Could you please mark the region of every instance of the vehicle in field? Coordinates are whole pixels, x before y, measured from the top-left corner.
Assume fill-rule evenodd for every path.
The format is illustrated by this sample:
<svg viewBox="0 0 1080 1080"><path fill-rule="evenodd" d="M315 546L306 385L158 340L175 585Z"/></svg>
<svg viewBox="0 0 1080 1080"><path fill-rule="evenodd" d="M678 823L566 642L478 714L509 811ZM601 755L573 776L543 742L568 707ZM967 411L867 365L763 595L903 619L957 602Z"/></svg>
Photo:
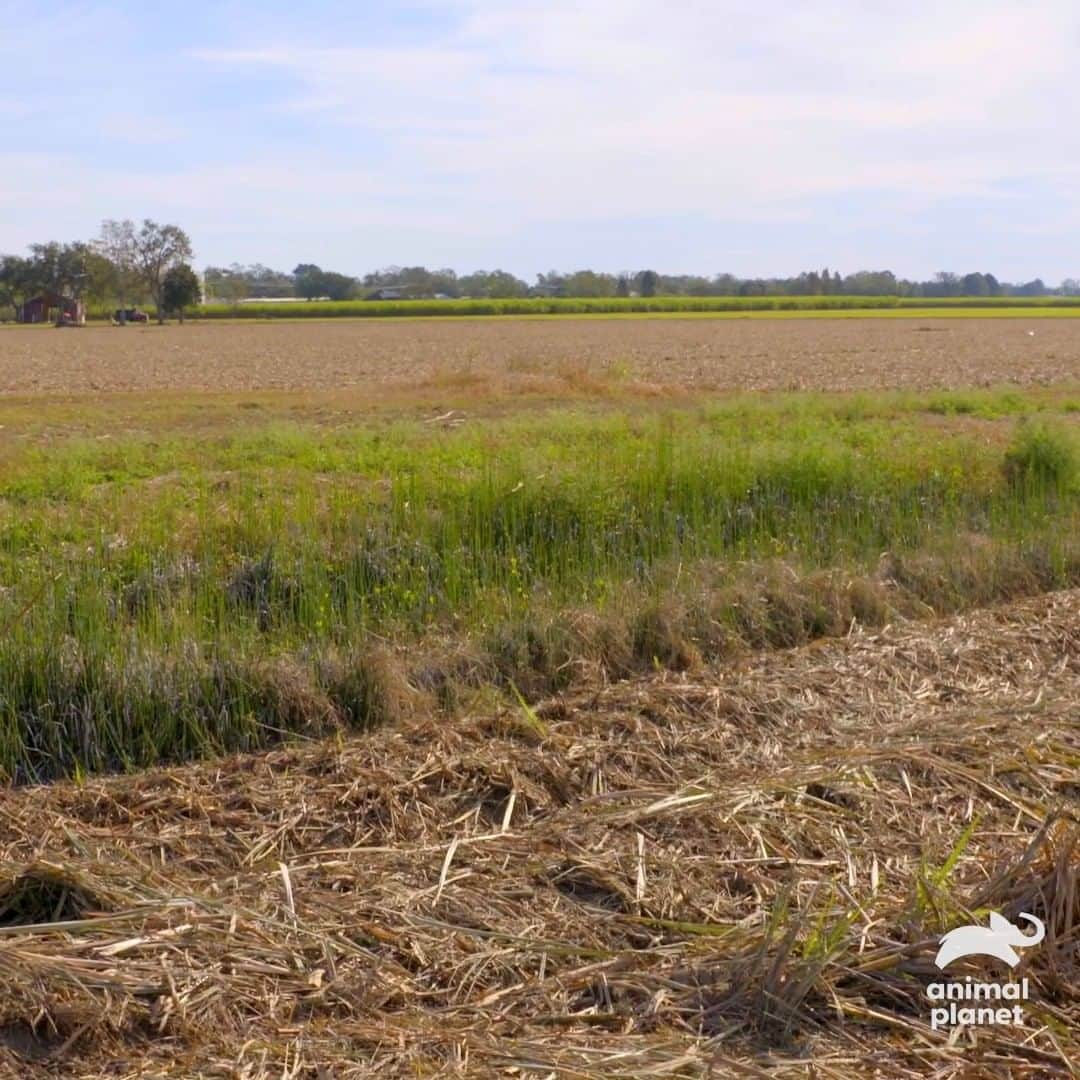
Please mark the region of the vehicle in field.
<svg viewBox="0 0 1080 1080"><path fill-rule="evenodd" d="M119 324L130 323L149 323L149 315L137 308L130 308L128 309L118 309L114 312L113 321Z"/></svg>

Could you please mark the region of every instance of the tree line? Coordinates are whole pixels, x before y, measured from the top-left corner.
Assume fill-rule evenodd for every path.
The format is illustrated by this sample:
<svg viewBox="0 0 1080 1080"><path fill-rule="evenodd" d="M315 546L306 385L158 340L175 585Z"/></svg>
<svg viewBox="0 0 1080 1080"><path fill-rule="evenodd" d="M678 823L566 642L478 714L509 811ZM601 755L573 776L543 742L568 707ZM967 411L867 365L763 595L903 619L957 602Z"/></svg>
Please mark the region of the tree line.
<svg viewBox="0 0 1080 1080"><path fill-rule="evenodd" d="M1002 282L991 273L975 272L963 275L944 271L927 280L908 280L888 271L861 271L845 275L830 270L810 271L788 277L746 278L723 272L714 276L665 274L650 270L614 274L589 270L538 273L533 284L504 270L480 271L460 275L452 269L430 270L424 267L389 267L358 277L327 271L314 264L300 264L290 274L255 265L234 264L228 268L208 267L204 275L207 297L226 302L274 297L341 300L378 296L388 291L405 298L476 298L509 299L536 296L560 296L578 298L633 296L814 296L827 295L925 297L1033 297L1057 295L1080 295L1080 282L1070 278L1054 289L1040 279L1019 283Z"/></svg>
<svg viewBox="0 0 1080 1080"><path fill-rule="evenodd" d="M359 277L323 269L315 264L301 263L290 273L272 270L260 264L247 266L235 263L228 267L208 266L203 275L208 298L226 302L287 297L302 299L350 300L372 296L383 290L392 290L407 298L449 297L517 298L534 295L534 290L526 282L503 270L480 271L460 276L452 269L430 270L423 267L391 267Z"/></svg>
<svg viewBox="0 0 1080 1080"><path fill-rule="evenodd" d="M155 305L159 323L170 313L183 317L184 310L201 302L203 284L190 264L194 251L187 233L178 226L145 219L139 227L131 220L105 220L97 237L90 241L36 243L30 246L28 256L0 255L0 307L16 310L29 299L47 292L101 306L119 302L122 322L130 305L148 301Z"/></svg>
<svg viewBox="0 0 1080 1080"><path fill-rule="evenodd" d="M207 266L201 281L191 266L194 249L183 228L146 219L138 227L130 220L103 222L98 237L86 242L33 244L28 255L0 255L0 309L14 310L31 297L48 291L104 308L118 302L121 311L146 300L155 305L159 321L205 300L230 303L273 298L348 300L367 297L512 299L535 296L584 298L674 296L703 297L746 296L891 296L915 298L1080 295L1080 282L1070 278L1054 289L1039 279L1018 283L1003 282L989 272L939 273L926 280L908 280L888 271L861 271L844 275L826 268L787 277L742 277L724 272L712 276L664 274L651 269L613 273L590 270L540 272L532 283L502 269L459 274L452 269L391 266L359 277L303 262L287 273L260 265Z"/></svg>

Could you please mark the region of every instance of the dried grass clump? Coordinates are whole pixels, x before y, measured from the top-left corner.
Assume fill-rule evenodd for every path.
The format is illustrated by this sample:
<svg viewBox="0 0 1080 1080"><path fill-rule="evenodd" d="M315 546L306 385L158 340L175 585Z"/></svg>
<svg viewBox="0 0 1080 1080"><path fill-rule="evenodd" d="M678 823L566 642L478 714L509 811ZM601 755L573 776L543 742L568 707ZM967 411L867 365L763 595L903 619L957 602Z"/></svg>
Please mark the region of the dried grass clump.
<svg viewBox="0 0 1080 1080"><path fill-rule="evenodd" d="M282 734L293 733L316 734L333 726L340 719L337 705L325 689L316 684L310 668L287 656L279 656L272 659L254 662L244 669L243 682L247 687L253 706L268 725L278 728Z"/></svg>
<svg viewBox="0 0 1080 1080"><path fill-rule="evenodd" d="M323 659L319 676L326 695L345 724L354 728L367 729L402 722L418 704L418 693L409 683L404 664L392 650L382 645L371 645L349 654Z"/></svg>
<svg viewBox="0 0 1080 1080"><path fill-rule="evenodd" d="M661 600L633 591L602 611L570 608L504 621L476 644L448 639L433 642L410 662L408 681L414 686L434 693L442 706L451 712L478 700L477 689L489 683L505 690L512 687L531 700L586 684L603 683L656 670L685 672L756 649L797 647L826 638L846 636L854 627L875 628L899 618L932 616L1041 593L1064 573L1068 580L1080 580L1080 563L1063 567L1040 546L1013 547L973 534L957 538L956 549L945 553L883 554L875 571L866 575L831 569L804 574L783 563L751 564L731 570L722 566L700 569L697 578Z"/></svg>
<svg viewBox="0 0 1080 1080"><path fill-rule="evenodd" d="M633 653L638 664L646 668L653 666L672 671L688 671L700 666L702 659L700 652L688 635L689 625L686 609L672 601L650 604L639 612L632 622L630 629Z"/></svg>
<svg viewBox="0 0 1080 1080"><path fill-rule="evenodd" d="M113 904L106 897L95 892L101 883L77 869L39 862L26 867L0 869L0 926L21 926L78 920L110 910Z"/></svg>

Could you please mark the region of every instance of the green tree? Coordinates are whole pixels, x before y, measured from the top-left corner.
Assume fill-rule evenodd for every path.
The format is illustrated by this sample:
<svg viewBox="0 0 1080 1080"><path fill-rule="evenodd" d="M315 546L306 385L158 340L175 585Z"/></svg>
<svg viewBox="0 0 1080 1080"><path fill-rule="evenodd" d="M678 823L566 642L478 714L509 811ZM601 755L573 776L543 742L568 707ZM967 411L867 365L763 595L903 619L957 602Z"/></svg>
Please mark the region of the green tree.
<svg viewBox="0 0 1080 1080"><path fill-rule="evenodd" d="M139 231L134 236L134 264L139 277L156 305L159 325L164 323L165 316L164 285L165 279L170 270L193 257L193 252L190 238L178 225L160 224L146 218Z"/></svg>
<svg viewBox="0 0 1080 1080"><path fill-rule="evenodd" d="M644 270L640 276L640 292L643 297L654 297L657 292L657 288L659 281L659 276L654 270Z"/></svg>
<svg viewBox="0 0 1080 1080"><path fill-rule="evenodd" d="M120 302L121 311L126 310L132 302L140 298L143 290L136 261L136 236L134 223L130 219L120 220L106 219L102 224L99 236L93 244L94 250L112 266L111 292Z"/></svg>
<svg viewBox="0 0 1080 1080"><path fill-rule="evenodd" d="M981 297L990 295L990 285L985 275L981 273L976 272L964 275L961 284L962 295L969 297Z"/></svg>
<svg viewBox="0 0 1080 1080"><path fill-rule="evenodd" d="M58 294L80 298L85 295L90 275L89 264L92 251L89 245L80 242L65 244L51 242L31 245L32 276L38 287Z"/></svg>
<svg viewBox="0 0 1080 1080"><path fill-rule="evenodd" d="M1033 280L1022 284L1014 285L1013 290L1015 295L1037 297L1045 296L1049 291L1042 279L1037 278Z"/></svg>
<svg viewBox="0 0 1080 1080"><path fill-rule="evenodd" d="M615 295L617 288L617 280L613 275L587 270L581 270L571 274L566 278L565 285L567 294L572 297L609 297Z"/></svg>
<svg viewBox="0 0 1080 1080"><path fill-rule="evenodd" d="M333 272L323 272L322 277L322 294L335 301L346 300L354 297L356 290L356 280L352 277L344 274Z"/></svg>
<svg viewBox="0 0 1080 1080"><path fill-rule="evenodd" d="M357 282L353 277L340 273L325 271L315 264L299 264L293 272L296 294L308 300L314 300L325 296L332 300L344 300L355 296Z"/></svg>
<svg viewBox="0 0 1080 1080"><path fill-rule="evenodd" d="M494 298L513 298L527 296L529 289L527 283L509 272L499 269L488 274L488 295Z"/></svg>
<svg viewBox="0 0 1080 1080"><path fill-rule="evenodd" d="M481 298L511 298L528 296L529 290L527 283L506 271L497 269L493 271L478 270L470 274L457 278L458 295Z"/></svg>
<svg viewBox="0 0 1080 1080"><path fill-rule="evenodd" d="M176 314L181 324L184 320L184 309L200 303L202 290L198 276L188 263L180 263L170 268L164 276L162 291L162 301L164 310Z"/></svg>
<svg viewBox="0 0 1080 1080"><path fill-rule="evenodd" d="M321 278L323 273L320 267L315 264L299 264L293 271L294 286L297 295L307 300L312 300L321 296Z"/></svg>
<svg viewBox="0 0 1080 1080"><path fill-rule="evenodd" d="M13 308L13 315L17 315L17 309L25 299L42 287L36 277L37 269L30 259L19 256L11 255L0 257L0 304Z"/></svg>
<svg viewBox="0 0 1080 1080"><path fill-rule="evenodd" d="M116 296L119 287L117 268L93 245L88 245L85 261L85 269L86 275L84 293L88 302L104 307Z"/></svg>
<svg viewBox="0 0 1080 1080"><path fill-rule="evenodd" d="M204 279L207 296L234 304L248 296L250 289L250 283L244 267L234 263L230 268L206 267L204 274ZM293 292L293 281L287 277L287 284L283 289Z"/></svg>

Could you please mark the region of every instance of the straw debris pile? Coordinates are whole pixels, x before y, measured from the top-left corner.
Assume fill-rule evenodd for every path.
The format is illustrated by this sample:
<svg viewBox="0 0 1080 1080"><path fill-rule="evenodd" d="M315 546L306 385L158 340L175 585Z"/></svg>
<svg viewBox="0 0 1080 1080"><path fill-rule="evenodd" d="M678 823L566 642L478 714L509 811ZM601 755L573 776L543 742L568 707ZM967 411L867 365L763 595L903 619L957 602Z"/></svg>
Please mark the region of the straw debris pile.
<svg viewBox="0 0 1080 1080"><path fill-rule="evenodd" d="M422 718L365 737L317 743L190 767L2 793L0 809L0 1072L14 1076L318 1077L487 1075L568 1077L745 1076L823 1076L1061 1076L1080 1065L1080 592L1073 591L937 623L907 623L785 653L766 653L696 676L662 674L451 723ZM1015 971L1032 985L1025 1026L932 1032L926 991L940 934L992 911L1044 919L1047 935ZM972 958L948 974L1007 979L1008 969Z"/></svg>

